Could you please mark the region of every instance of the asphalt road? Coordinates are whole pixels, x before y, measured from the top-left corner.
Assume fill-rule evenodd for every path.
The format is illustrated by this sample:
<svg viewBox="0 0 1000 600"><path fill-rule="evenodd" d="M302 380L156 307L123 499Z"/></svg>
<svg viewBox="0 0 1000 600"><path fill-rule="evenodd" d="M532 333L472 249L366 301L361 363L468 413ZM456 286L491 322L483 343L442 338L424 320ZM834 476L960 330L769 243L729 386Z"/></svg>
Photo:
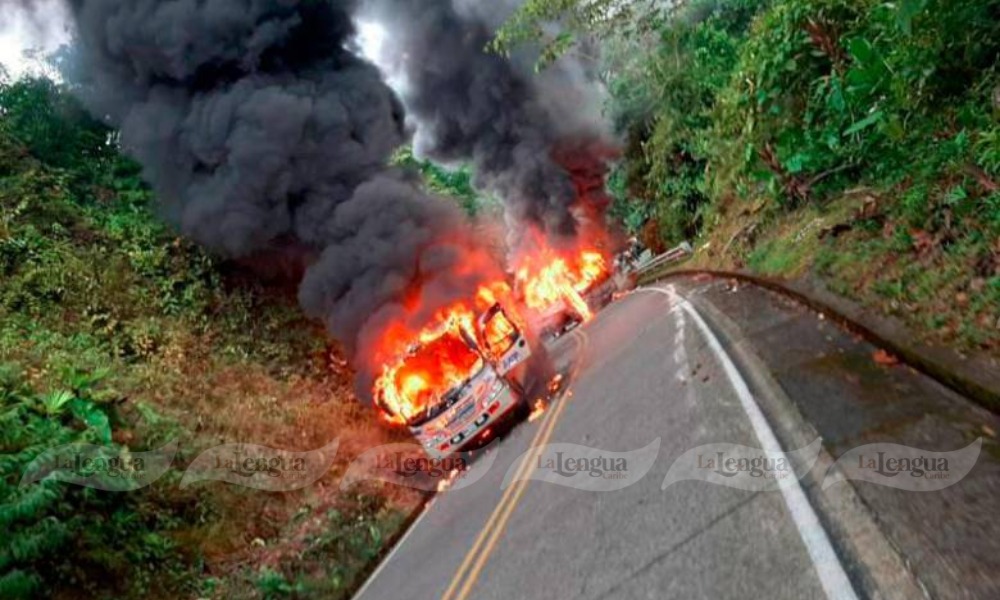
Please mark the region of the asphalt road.
<svg viewBox="0 0 1000 600"><path fill-rule="evenodd" d="M438 494L357 595L361 600L632 598L855 598L855 587L799 484L779 490L747 491L691 479L662 488L667 471L678 457L700 445L725 442L766 449L777 443L738 370L693 305L661 289L639 291L611 305L588 324L561 338L551 349L560 367L570 372L569 390L534 421L520 426L496 447L497 458L476 484ZM650 471L617 491L591 491L530 478L504 486L509 471L531 477L541 468L532 452L546 444L569 443L612 452L633 452L659 439L659 451Z"/></svg>
<svg viewBox="0 0 1000 600"><path fill-rule="evenodd" d="M931 452L950 452L982 444L973 469L947 487L931 492L918 492L857 479L827 487L817 494L815 482L808 488L822 513L839 521L832 534L847 557L852 575L867 577L881 597L1000 599L1000 521L996 517L996 498L1000 497L1000 417L905 364L887 360L883 351L804 306L761 288L723 279L685 278L674 280L679 292L701 309L739 363L759 403L787 448L797 448L821 436L826 454L841 460L854 449L875 443L892 443Z"/></svg>

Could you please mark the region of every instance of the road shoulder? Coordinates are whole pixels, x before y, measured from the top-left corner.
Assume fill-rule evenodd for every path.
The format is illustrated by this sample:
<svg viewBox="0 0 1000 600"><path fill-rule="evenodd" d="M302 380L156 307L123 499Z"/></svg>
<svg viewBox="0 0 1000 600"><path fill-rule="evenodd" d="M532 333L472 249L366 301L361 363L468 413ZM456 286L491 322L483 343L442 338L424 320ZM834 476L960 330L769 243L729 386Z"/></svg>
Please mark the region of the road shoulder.
<svg viewBox="0 0 1000 600"><path fill-rule="evenodd" d="M804 484L840 544L839 549L854 566L853 576L872 597L891 597L895 589L908 589L899 597L949 597L994 598L999 592L991 576L1000 566L1000 533L987 507L1000 491L1000 467L995 439L988 433L1000 426L996 416L904 364L883 365L872 358L878 348L798 303L751 285L733 285L726 280L671 282L706 314L747 376L765 412L786 447L799 447L822 436L826 453L821 464L826 466L849 450L870 443L895 443L930 451L951 451L983 438L983 450L973 470L957 484L935 492L906 491L860 481L840 482L821 492L818 483L825 473L820 466Z"/></svg>
<svg viewBox="0 0 1000 600"><path fill-rule="evenodd" d="M873 516L850 485L841 485L822 490L822 480L836 461L824 447L814 467L800 481L805 492L845 564L849 576L865 597L892 600L909 600L927 596L926 590L893 545L882 532ZM772 375L735 322L704 298L691 295L690 299L719 338L740 371L784 449L804 448L821 436L816 428L806 420Z"/></svg>

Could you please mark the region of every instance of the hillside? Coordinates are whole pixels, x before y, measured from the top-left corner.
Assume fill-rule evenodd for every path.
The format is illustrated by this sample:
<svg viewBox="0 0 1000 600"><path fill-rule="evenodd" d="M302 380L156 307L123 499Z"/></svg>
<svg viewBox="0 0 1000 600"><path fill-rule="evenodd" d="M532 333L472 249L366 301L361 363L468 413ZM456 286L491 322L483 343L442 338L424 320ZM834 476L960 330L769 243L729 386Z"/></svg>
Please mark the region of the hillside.
<svg viewBox="0 0 1000 600"><path fill-rule="evenodd" d="M626 154L608 183L616 198L614 214L656 251L690 239L697 249L693 266L746 269L775 277L816 277L833 290L902 319L930 341L1000 356L1000 4L994 0L905 0L891 4L874 0L694 0L666 8L656 3L625 2L620 11L594 12L590 0L557 3L529 0L501 30L494 45L504 50L541 43L540 68L566 54L585 54L596 39L602 51L602 78L610 93L608 111L624 141ZM564 32L555 38L543 24L556 19Z"/></svg>
<svg viewBox="0 0 1000 600"><path fill-rule="evenodd" d="M151 194L141 181L138 167L117 152L113 132L90 120L63 88L42 79L0 85L0 444L0 524L8 535L0 555L0 597L108 598L281 597L293 592L327 598L342 595L394 534L421 497L372 485L342 492L336 479L356 452L394 439L351 395L349 374L318 325L305 321L295 303L294 288L261 284L248 267L220 262L174 235L151 210ZM318 449L339 438L341 447L334 466L316 486L293 492L265 492L214 481L179 487L184 467L204 449L224 443L244 442L297 451ZM171 470L151 486L129 493L105 492L49 480L26 488L18 485L27 463L47 449L78 441L111 445L124 454L159 448L175 439L179 447Z"/></svg>

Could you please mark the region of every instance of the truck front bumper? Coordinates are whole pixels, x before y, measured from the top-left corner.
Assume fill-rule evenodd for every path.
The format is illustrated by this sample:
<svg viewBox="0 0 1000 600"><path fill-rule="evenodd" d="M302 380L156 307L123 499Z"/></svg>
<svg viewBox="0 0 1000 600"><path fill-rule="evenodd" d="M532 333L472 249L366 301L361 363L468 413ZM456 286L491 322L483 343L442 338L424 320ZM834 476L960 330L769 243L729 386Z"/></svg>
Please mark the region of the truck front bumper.
<svg viewBox="0 0 1000 600"><path fill-rule="evenodd" d="M432 447L428 444L424 444L426 450L432 457L443 458L458 453L472 450L483 447L509 427L516 424L517 409L522 401L509 387L505 387L486 407L480 410L478 416L473 420L465 425L463 429L451 433L450 438Z"/></svg>

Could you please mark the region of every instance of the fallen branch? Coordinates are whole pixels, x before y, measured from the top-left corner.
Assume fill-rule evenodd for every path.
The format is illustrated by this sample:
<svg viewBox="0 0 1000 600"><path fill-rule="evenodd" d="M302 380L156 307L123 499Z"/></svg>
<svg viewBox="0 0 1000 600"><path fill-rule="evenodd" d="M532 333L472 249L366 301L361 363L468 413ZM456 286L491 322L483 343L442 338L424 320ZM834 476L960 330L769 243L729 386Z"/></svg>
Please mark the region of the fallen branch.
<svg viewBox="0 0 1000 600"><path fill-rule="evenodd" d="M1000 184L994 182L990 176L981 168L976 165L969 164L965 166L965 171L974 178L977 182L986 192L991 193L997 192L1000 188Z"/></svg>

